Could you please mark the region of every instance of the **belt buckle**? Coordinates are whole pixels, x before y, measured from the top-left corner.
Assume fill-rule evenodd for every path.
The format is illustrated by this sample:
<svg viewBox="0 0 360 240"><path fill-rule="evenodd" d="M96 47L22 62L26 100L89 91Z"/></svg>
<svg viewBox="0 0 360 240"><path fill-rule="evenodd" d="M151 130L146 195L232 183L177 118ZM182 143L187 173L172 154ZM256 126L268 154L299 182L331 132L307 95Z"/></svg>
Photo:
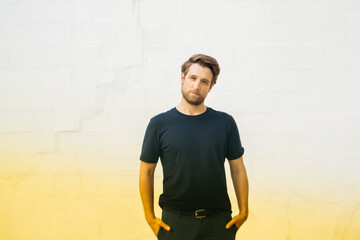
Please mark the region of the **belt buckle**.
<svg viewBox="0 0 360 240"><path fill-rule="evenodd" d="M205 209L198 209L200 210L196 210L195 213L195 217L198 218L204 218L207 216L205 215L199 215L199 212L205 212Z"/></svg>

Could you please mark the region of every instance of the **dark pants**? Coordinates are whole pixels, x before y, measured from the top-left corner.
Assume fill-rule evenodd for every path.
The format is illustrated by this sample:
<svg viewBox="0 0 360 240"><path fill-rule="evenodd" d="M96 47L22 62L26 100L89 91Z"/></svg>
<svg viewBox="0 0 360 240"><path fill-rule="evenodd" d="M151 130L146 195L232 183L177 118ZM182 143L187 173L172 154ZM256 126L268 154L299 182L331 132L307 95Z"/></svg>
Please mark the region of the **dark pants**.
<svg viewBox="0 0 360 240"><path fill-rule="evenodd" d="M236 224L228 229L225 228L226 224L232 219L231 213L226 211L217 213L213 215L209 216L205 218L198 218L190 216L184 216L164 210L163 209L162 215L162 219L165 223L171 227L171 231L167 231L161 227L159 231L157 236L159 240L234 240L237 230Z"/></svg>

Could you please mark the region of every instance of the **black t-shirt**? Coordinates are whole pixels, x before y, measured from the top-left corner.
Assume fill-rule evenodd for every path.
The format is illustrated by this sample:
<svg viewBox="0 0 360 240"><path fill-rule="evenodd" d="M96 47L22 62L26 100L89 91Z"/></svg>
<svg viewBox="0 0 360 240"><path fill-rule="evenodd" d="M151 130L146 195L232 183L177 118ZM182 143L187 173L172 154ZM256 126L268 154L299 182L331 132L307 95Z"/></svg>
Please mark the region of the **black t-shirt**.
<svg viewBox="0 0 360 240"><path fill-rule="evenodd" d="M175 107L167 111L159 114L151 118L146 130L143 142L140 160L150 163L157 163L159 156L163 167L163 193L160 195L159 202L160 207L166 206L175 209L187 210L206 209L218 209L231 211L231 207L227 190L224 166L225 158L232 160L239 158L243 155L244 149L241 144L239 133L236 123L232 116L224 112L218 111L208 107L204 113L192 116L181 113Z"/></svg>

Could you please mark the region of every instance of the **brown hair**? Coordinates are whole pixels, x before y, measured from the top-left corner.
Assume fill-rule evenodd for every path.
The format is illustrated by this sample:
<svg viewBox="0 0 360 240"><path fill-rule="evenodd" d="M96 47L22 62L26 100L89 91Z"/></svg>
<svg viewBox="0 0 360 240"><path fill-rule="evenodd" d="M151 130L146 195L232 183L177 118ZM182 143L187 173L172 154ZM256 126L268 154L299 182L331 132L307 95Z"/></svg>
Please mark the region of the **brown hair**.
<svg viewBox="0 0 360 240"><path fill-rule="evenodd" d="M216 81L218 76L220 72L220 68L218 63L215 58L211 57L207 55L201 54L196 54L192 56L185 62L183 64L181 67L181 72L185 74L184 75L185 77L187 73L189 68L193 63L197 63L201 65L203 67L208 67L211 71L213 75L213 77L211 81L212 84L216 84Z"/></svg>

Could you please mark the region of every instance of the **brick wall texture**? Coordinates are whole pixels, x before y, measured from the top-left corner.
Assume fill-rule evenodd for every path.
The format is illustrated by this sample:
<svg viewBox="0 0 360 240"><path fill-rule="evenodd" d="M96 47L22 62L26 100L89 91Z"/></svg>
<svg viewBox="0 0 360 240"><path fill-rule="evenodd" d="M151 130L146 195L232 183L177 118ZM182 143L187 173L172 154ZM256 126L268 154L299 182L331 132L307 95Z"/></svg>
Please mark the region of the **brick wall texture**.
<svg viewBox="0 0 360 240"><path fill-rule="evenodd" d="M145 129L150 118L177 105L180 100L180 65L194 53L203 53L215 57L222 68L217 83L205 101L206 106L229 113L235 118L245 150L244 161L247 168L250 186L250 214L248 220L237 233L237 239L272 240L356 240L360 237L360 0L222 0L0 0L0 240L131 240L156 239L145 220L138 188L139 157ZM162 189L162 171L159 163L155 180L155 210L159 217L161 211L156 202ZM234 212L237 213L236 200L229 173L229 166L225 161L228 180L228 186Z"/></svg>

